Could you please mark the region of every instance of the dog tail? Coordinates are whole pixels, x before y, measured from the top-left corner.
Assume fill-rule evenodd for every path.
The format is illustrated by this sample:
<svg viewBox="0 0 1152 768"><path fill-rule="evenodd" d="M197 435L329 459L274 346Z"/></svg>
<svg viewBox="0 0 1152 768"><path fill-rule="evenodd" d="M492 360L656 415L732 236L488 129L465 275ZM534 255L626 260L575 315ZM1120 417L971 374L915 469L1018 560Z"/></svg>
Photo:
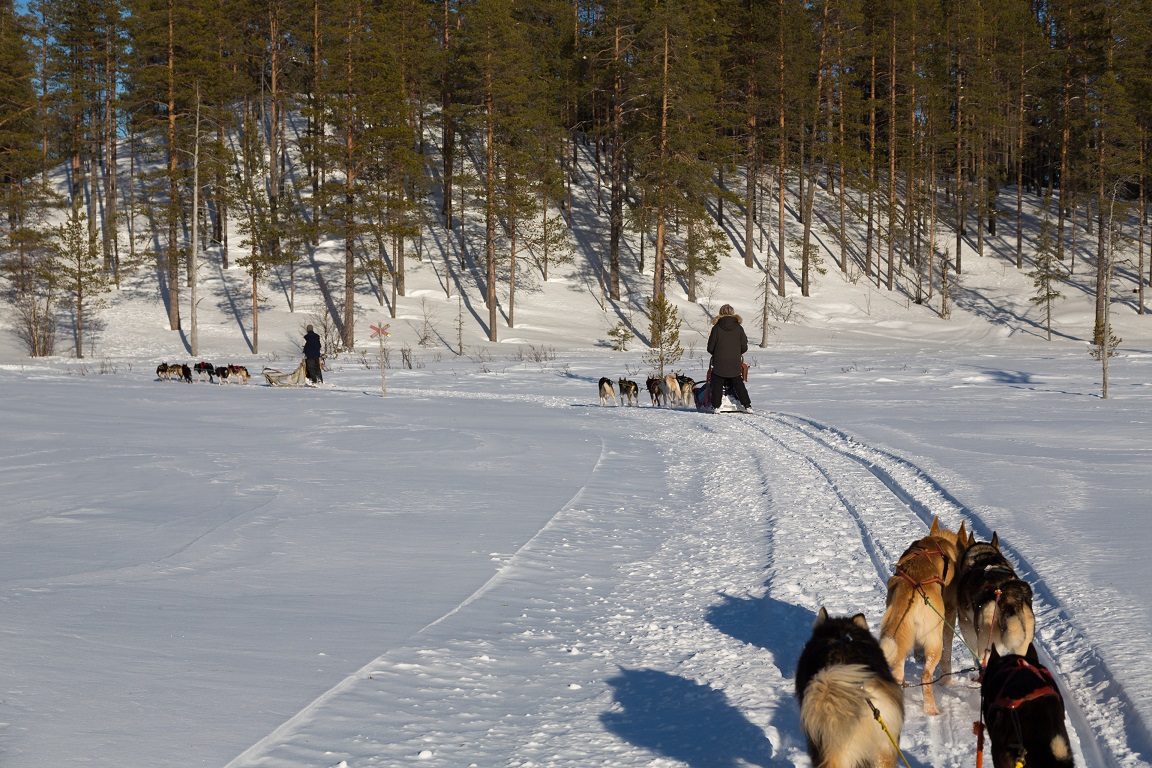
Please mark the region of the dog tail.
<svg viewBox="0 0 1152 768"><path fill-rule="evenodd" d="M1031 606L1027 604L1022 604L1012 613L1001 611L999 621L999 641L997 645L997 650L1002 656L1009 653L1023 655L1033 640L1034 636L1035 619Z"/></svg>
<svg viewBox="0 0 1152 768"><path fill-rule="evenodd" d="M806 688L801 709L801 722L803 730L813 742L822 745L824 753L836 753L843 749L845 739L851 740L859 728L868 725L868 731L875 727L875 734L882 734L882 729L874 720L873 705L879 712L896 739L903 724L903 699L901 689L893 683L879 680L873 671L860 664L847 664L829 667L816 674ZM883 736L878 742L887 742L887 737Z"/></svg>

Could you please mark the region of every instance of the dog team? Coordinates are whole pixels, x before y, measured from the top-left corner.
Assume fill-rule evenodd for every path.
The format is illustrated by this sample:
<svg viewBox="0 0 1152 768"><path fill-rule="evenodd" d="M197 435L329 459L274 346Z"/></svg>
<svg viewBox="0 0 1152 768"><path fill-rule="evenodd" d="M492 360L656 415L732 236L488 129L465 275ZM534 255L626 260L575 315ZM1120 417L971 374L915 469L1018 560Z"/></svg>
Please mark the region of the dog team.
<svg viewBox="0 0 1152 768"><path fill-rule="evenodd" d="M663 377L647 377L646 386L653 406L673 407L678 406L694 406L693 392L696 382L690 378L682 375L669 373ZM611 378L601 377L598 384L600 405L639 405L639 388L636 382L624 378L618 379L619 395L618 399Z"/></svg>
<svg viewBox="0 0 1152 768"><path fill-rule="evenodd" d="M159 364L156 370L157 378L161 380L172 380L192 383L192 375L194 370L198 380L224 384L233 379L245 384L249 381L250 375L246 367L241 365L214 366L210 363L202 361L190 367L186 364L175 363L171 364L165 363Z"/></svg>
<svg viewBox="0 0 1152 768"><path fill-rule="evenodd" d="M1039 661L1033 642L1035 627L1031 587L1021 579L1001 552L997 534L988 542L979 542L961 526L955 534L934 520L928 535L911 544L898 560L887 584L886 606L877 638L872 635L864 614L833 618L822 607L797 665L796 684L802 727L815 768L853 768L858 765L895 768L899 755L899 738L904 719L904 665L909 653L922 652L924 661L921 683L925 715L939 715L932 688L938 666L944 678L952 674L951 648L956 626L980 668L981 720L975 725L980 750L987 730L994 768L1067 768L1073 765L1062 697L1049 671Z"/></svg>

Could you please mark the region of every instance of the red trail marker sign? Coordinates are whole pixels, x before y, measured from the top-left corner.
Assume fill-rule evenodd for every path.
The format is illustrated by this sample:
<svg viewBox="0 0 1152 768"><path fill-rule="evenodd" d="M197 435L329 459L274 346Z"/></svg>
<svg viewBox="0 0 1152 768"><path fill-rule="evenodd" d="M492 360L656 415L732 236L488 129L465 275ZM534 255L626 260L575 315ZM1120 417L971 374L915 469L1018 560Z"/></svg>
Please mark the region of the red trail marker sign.
<svg viewBox="0 0 1152 768"><path fill-rule="evenodd" d="M382 326L370 325L372 331L371 338L379 339L379 364L381 375L381 388L382 398L386 397L385 363L384 356L384 339L391 336L387 331L391 324L382 324Z"/></svg>

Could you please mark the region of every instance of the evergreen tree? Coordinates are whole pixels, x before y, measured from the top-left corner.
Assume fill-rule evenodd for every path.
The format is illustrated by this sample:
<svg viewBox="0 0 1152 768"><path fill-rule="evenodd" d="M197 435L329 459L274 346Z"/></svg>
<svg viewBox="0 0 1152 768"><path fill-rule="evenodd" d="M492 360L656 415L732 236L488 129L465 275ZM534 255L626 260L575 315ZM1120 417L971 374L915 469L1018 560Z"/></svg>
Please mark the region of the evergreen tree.
<svg viewBox="0 0 1152 768"><path fill-rule="evenodd" d="M63 294L67 299L72 312L76 358L84 358L84 351L86 322L89 322L89 313L104 306L101 296L111 284L110 274L105 271L101 250L94 230L88 224L87 216L82 207L82 200L78 197L73 200L70 216L65 222L57 227L54 233L54 258L52 262L52 270Z"/></svg>
<svg viewBox="0 0 1152 768"><path fill-rule="evenodd" d="M501 187L513 192L528 170L524 159L530 156L548 122L538 110L549 102L544 87L548 81L545 63L527 34L530 27L517 16L517 7L509 0L474 0L466 6L460 45L462 85L458 100L465 113L467 123L474 128L481 150L480 171L485 224L483 260L485 268L484 290L488 316L488 339L497 341L498 228L503 214L509 212L512 194L503 199Z"/></svg>
<svg viewBox="0 0 1152 768"><path fill-rule="evenodd" d="M1044 314L1044 322L1047 340L1051 340L1053 310L1055 303L1062 295L1057 288L1066 279L1066 275L1060 263L1056 249L1050 210L1051 200L1049 196L1045 201L1036 242L1036 252L1034 258L1034 269L1027 274L1032 280L1037 293L1029 301L1040 307Z"/></svg>
<svg viewBox="0 0 1152 768"><path fill-rule="evenodd" d="M682 324L677 308L668 301L665 295L662 294L648 299L646 305L649 321L649 347L642 359L657 371L660 377L683 357L683 349L680 343L680 332Z"/></svg>
<svg viewBox="0 0 1152 768"><path fill-rule="evenodd" d="M717 102L719 68L725 40L714 4L666 0L651 7L638 32L636 61L638 102L634 138L638 186L653 208L656 241L653 265L653 298L664 295L667 268L669 228L678 212L685 232L690 223L698 223L707 217L707 202L714 197L713 172L717 158L732 155L725 140L717 138L722 119Z"/></svg>

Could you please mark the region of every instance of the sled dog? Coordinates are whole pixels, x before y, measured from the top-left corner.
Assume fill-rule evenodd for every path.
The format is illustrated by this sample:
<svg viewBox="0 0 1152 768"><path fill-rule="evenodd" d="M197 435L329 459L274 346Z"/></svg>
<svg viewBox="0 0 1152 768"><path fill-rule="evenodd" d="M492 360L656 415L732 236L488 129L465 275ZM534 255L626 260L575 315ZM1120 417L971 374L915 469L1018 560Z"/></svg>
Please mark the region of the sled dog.
<svg viewBox="0 0 1152 768"><path fill-rule="evenodd" d="M870 632L864 615L830 618L825 608L820 608L811 636L802 652L797 666L796 683L802 726L812 764L818 768L852 768L865 765L889 768L896 767L898 742L904 718L903 691L893 677L879 645ZM891 739L879 720L887 726Z"/></svg>
<svg viewBox="0 0 1152 768"><path fill-rule="evenodd" d="M966 643L980 658L982 665L992 646L1002 655L1024 655L1033 639L1035 631L1035 619L1032 607L1032 588L1019 578L999 549L998 536L994 533L991 542L977 542L971 536L958 570L956 591L958 624Z"/></svg>
<svg viewBox="0 0 1152 768"><path fill-rule="evenodd" d="M1071 768L1074 764L1065 723L1065 712L1062 697L1050 672L1040 663L1034 646L1029 644L1025 655L1010 654L1001 657L993 646L981 685L981 709L989 737L994 768L1014 768L1021 757L1029 768Z"/></svg>
<svg viewBox="0 0 1152 768"><path fill-rule="evenodd" d="M168 364L162 363L158 365L156 373L158 378L166 380L182 380L188 383L192 383L192 370L188 365L176 363Z"/></svg>
<svg viewBox="0 0 1152 768"><path fill-rule="evenodd" d="M626 399L628 406L639 405L638 386L635 382L627 379L621 378L618 382L620 397L622 402Z"/></svg>
<svg viewBox="0 0 1152 768"><path fill-rule="evenodd" d="M230 376L239 379L241 384L246 384L250 377L250 375L246 367L241 365L229 365L227 366Z"/></svg>
<svg viewBox="0 0 1152 768"><path fill-rule="evenodd" d="M956 606L955 580L959 541L965 541L965 523L956 534L944 528L935 517L928 535L912 544L897 561L894 574L887 582L886 609L880 625L880 645L897 682L903 685L905 661L909 653L918 648L924 651L924 664L922 674L924 712L928 715L939 715L932 686L938 663L946 674L951 672L951 649L955 628Z"/></svg>
<svg viewBox="0 0 1152 768"><path fill-rule="evenodd" d="M666 407L673 407L681 403L681 396L679 382L676 375L669 373L657 382L661 398Z"/></svg>
<svg viewBox="0 0 1152 768"><path fill-rule="evenodd" d="M609 400L615 405L619 405L611 380L606 377L601 377L599 381L599 391L600 405L603 406L607 405Z"/></svg>
<svg viewBox="0 0 1152 768"><path fill-rule="evenodd" d="M656 377L648 377L646 381L646 387L651 399L651 405L656 406L660 405L661 397L659 387L660 379Z"/></svg>
<svg viewBox="0 0 1152 768"><path fill-rule="evenodd" d="M215 370L215 375L219 381L220 384L227 384L230 373L228 366L217 366Z"/></svg>
<svg viewBox="0 0 1152 768"><path fill-rule="evenodd" d="M696 382L687 376L678 375L677 378L679 399L682 405L687 406L694 406L694 396L693 392L695 387Z"/></svg>
<svg viewBox="0 0 1152 768"><path fill-rule="evenodd" d="M197 380L202 381L206 380L211 383L215 374L215 367L210 363L202 361L195 364L193 368L197 376Z"/></svg>

